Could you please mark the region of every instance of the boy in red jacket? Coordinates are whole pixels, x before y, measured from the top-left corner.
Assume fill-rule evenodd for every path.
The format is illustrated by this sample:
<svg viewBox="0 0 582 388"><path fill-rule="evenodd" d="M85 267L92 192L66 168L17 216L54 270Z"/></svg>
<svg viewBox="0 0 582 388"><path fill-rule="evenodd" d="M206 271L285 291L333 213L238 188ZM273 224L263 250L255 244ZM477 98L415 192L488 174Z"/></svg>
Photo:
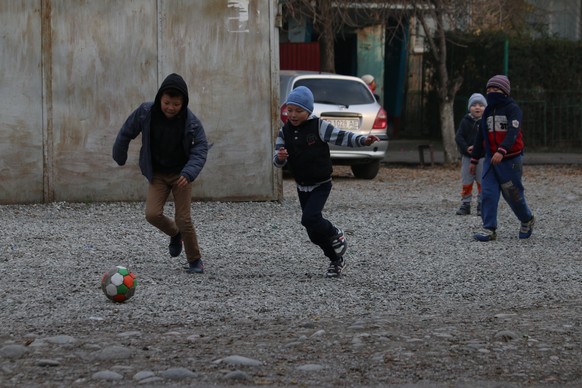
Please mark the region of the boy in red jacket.
<svg viewBox="0 0 582 388"><path fill-rule="evenodd" d="M483 170L481 199L482 203L482 209L483 231L474 234L474 238L479 241L491 241L496 239L498 201L501 194L521 223L519 234L519 239L525 239L531 236L534 224L534 217L526 202L522 181L523 153L524 146L521 127L522 123L522 112L518 105L510 96L510 81L505 75L496 75L489 80L486 87L487 95L487 104L471 156L471 173L475 172L479 158L485 153Z"/></svg>

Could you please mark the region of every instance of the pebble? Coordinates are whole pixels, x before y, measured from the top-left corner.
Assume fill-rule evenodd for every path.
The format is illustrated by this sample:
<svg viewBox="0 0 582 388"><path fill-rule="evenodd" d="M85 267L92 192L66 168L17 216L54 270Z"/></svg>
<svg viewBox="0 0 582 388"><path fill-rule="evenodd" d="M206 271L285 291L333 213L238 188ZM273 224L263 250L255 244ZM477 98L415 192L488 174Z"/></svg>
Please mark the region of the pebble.
<svg viewBox="0 0 582 388"><path fill-rule="evenodd" d="M190 370L182 367L177 367L175 368L170 368L160 373L160 377L176 380L196 377L196 374Z"/></svg>
<svg viewBox="0 0 582 388"><path fill-rule="evenodd" d="M10 344L12 345L7 345L0 348L0 357L12 359L20 358L21 357L25 354L27 353L27 348L25 346L14 344Z"/></svg>
<svg viewBox="0 0 582 388"><path fill-rule="evenodd" d="M110 380L108 381L122 380L123 376L117 372L106 370L103 371L100 371L95 373L92 375L92 379L97 380Z"/></svg>
<svg viewBox="0 0 582 388"><path fill-rule="evenodd" d="M217 361L219 362L223 362L232 365L257 366L260 366L264 364L264 363L258 360L253 359L237 355L233 355L224 358L220 360Z"/></svg>
<svg viewBox="0 0 582 388"><path fill-rule="evenodd" d="M512 331L508 330L504 330L504 331L497 332L494 337L495 339L500 340L504 342L509 342L515 340L519 338L518 334Z"/></svg>
<svg viewBox="0 0 582 388"><path fill-rule="evenodd" d="M49 366L50 367L59 366L60 364L60 362L56 360L48 359L40 359L36 361L36 365L43 367Z"/></svg>
<svg viewBox="0 0 582 388"><path fill-rule="evenodd" d="M156 385L156 383L160 383L164 381L164 379L160 377L154 376L152 377L147 378L140 380L139 380L138 384L143 385L150 384L154 384L155 387Z"/></svg>
<svg viewBox="0 0 582 388"><path fill-rule="evenodd" d="M326 330L319 330L314 333L313 333L311 337L319 337L324 336L326 332L324 331Z"/></svg>
<svg viewBox="0 0 582 388"><path fill-rule="evenodd" d="M136 373L133 377L134 380L141 380L153 377L155 376L155 373L152 371L146 370L148 371L141 371Z"/></svg>

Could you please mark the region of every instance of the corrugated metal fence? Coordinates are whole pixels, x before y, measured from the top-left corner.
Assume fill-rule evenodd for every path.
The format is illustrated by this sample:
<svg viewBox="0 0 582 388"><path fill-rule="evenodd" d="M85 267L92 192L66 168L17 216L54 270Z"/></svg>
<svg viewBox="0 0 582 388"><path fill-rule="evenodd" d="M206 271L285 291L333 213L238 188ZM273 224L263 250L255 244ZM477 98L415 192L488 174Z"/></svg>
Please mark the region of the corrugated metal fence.
<svg viewBox="0 0 582 388"><path fill-rule="evenodd" d="M130 1L106 0L0 0L0 172L0 204L52 201L93 201L140 200L145 197L146 183L137 166L140 137L130 145L130 155L126 167L118 167L111 158L111 148L117 132L126 118L141 102L152 100L163 78L173 72L182 74L190 89L190 107L201 120L212 146L205 168L194 186L193 196L200 199L221 200L269 200L280 198L280 176L272 167L272 147L278 111L278 34L274 23L277 10L277 0L134 0Z"/></svg>

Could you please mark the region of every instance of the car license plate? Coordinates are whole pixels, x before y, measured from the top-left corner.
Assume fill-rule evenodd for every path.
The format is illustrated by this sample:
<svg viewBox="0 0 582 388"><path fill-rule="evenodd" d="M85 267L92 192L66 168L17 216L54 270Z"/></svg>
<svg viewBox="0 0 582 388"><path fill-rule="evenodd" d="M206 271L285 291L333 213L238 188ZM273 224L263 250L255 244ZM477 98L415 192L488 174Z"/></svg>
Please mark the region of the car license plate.
<svg viewBox="0 0 582 388"><path fill-rule="evenodd" d="M329 122L335 127L342 130L355 131L359 129L359 120L357 119L325 119Z"/></svg>

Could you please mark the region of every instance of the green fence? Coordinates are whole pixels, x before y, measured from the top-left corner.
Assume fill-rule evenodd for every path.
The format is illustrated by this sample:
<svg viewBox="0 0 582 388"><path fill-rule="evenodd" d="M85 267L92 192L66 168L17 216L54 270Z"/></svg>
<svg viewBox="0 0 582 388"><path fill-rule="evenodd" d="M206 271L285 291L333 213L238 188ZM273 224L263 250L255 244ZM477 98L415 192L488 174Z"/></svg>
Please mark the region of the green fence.
<svg viewBox="0 0 582 388"><path fill-rule="evenodd" d="M560 91L544 91L540 92L532 91L511 91L523 111L523 129L524 139L528 148L556 151L570 151L582 149L582 92ZM455 102L455 122L458 123L466 110L468 97L458 97Z"/></svg>
<svg viewBox="0 0 582 388"><path fill-rule="evenodd" d="M523 130L525 143L528 148L543 151L566 152L577 152L582 151L582 91L577 92L571 91L512 91L512 94L520 106L523 112ZM408 92L406 99L405 111L395 136L399 138L417 138L440 139L441 135L438 102L434 93ZM462 117L467 111L468 96L457 96L454 103L455 127L459 124Z"/></svg>

